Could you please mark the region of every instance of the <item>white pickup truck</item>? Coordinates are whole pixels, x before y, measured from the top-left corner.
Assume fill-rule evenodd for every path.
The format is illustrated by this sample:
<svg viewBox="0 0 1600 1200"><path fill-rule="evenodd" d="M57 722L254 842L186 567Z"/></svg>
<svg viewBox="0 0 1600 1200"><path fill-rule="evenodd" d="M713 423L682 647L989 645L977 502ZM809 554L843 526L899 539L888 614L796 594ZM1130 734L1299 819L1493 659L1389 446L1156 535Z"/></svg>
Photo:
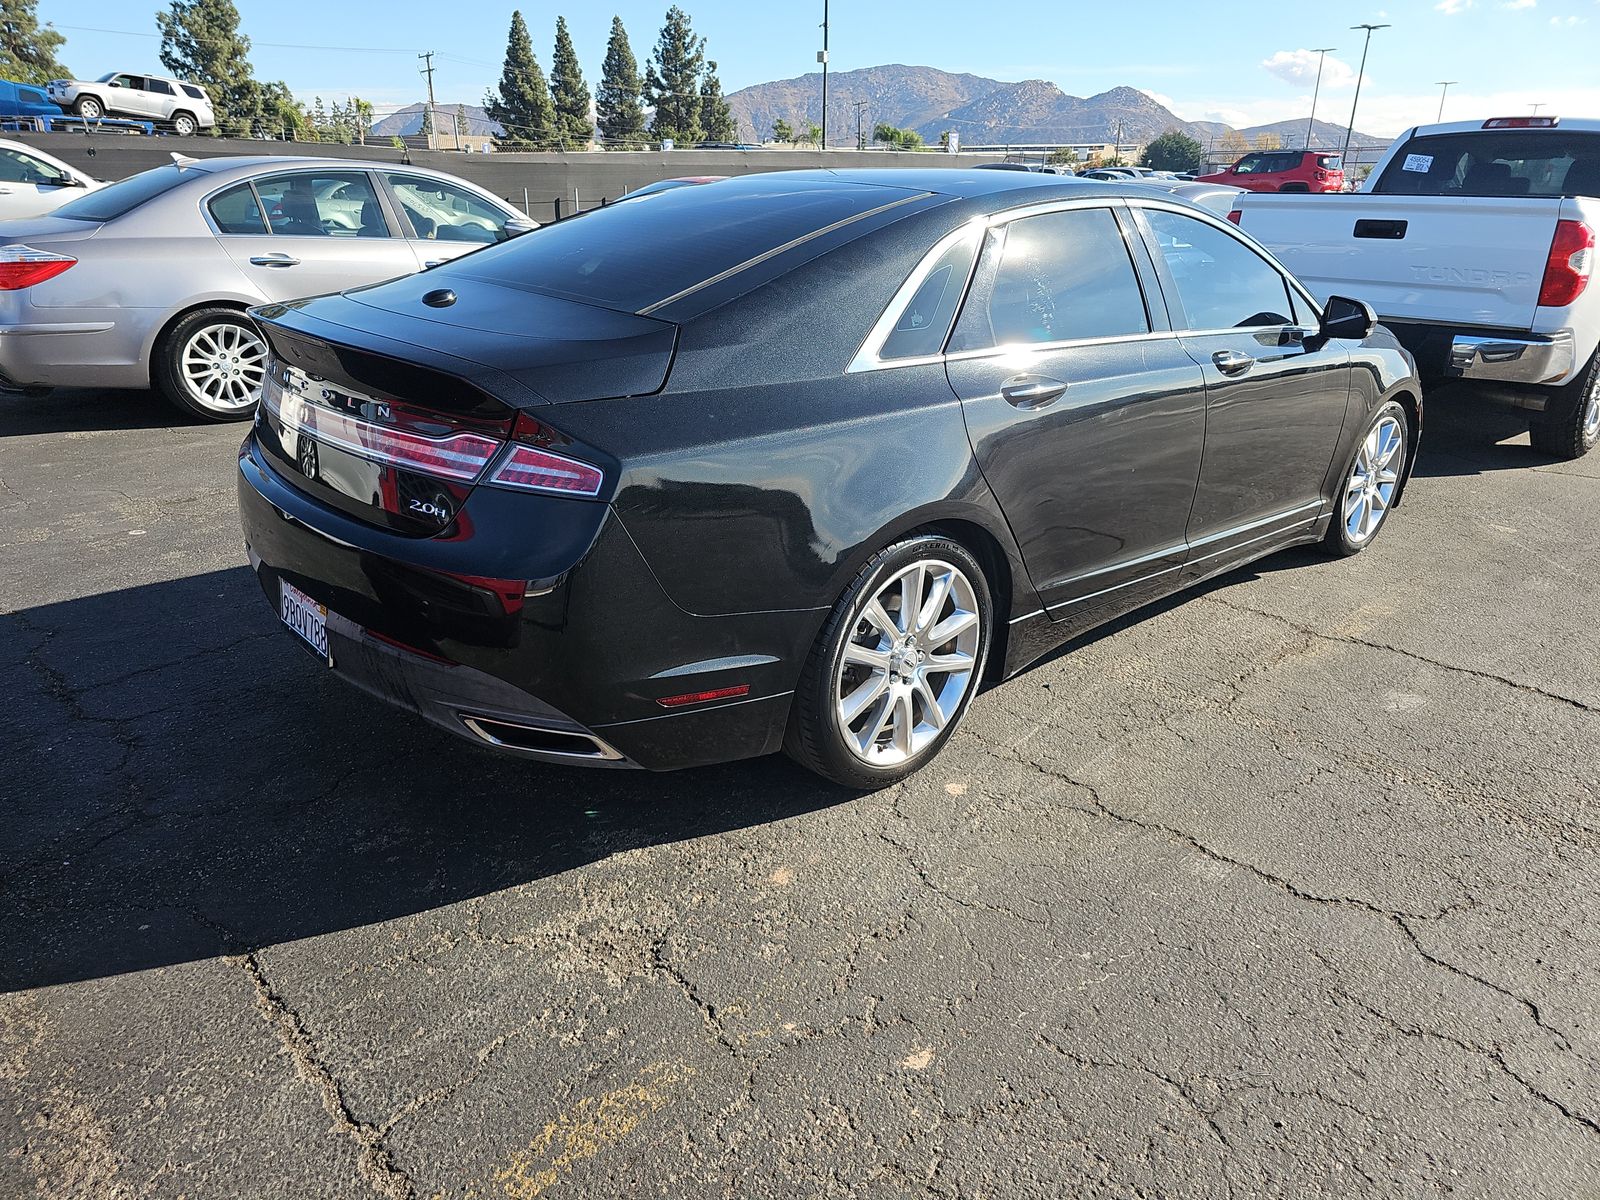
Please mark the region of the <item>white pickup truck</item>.
<svg viewBox="0 0 1600 1200"><path fill-rule="evenodd" d="M1321 299L1336 293L1367 301L1415 357L1424 377L1496 381L1519 406L1531 411L1534 448L1561 458L1578 458L1600 442L1600 283L1590 287L1600 223L1600 121L1537 116L1419 126L1399 136L1360 193L1291 195L1243 193L1229 216L1280 260Z"/></svg>

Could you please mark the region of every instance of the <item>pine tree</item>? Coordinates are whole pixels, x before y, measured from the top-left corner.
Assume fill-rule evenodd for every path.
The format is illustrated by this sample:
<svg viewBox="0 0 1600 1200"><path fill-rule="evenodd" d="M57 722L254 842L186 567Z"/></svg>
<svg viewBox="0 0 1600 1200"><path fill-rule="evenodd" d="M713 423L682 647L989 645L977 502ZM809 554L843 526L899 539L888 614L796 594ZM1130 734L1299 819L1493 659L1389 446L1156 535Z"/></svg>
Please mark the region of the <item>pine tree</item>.
<svg viewBox="0 0 1600 1200"><path fill-rule="evenodd" d="M557 16L550 83L555 129L562 149L580 149L586 147L594 136L594 127L589 118L591 95L583 77L581 68L563 16Z"/></svg>
<svg viewBox="0 0 1600 1200"><path fill-rule="evenodd" d="M248 56L251 41L239 32L239 13L232 0L171 0L169 12L156 14L162 32L161 63L177 77L203 85L212 98L220 133L248 133L262 113L265 91L253 75Z"/></svg>
<svg viewBox="0 0 1600 1200"><path fill-rule="evenodd" d="M732 143L738 141L738 130L720 84L715 61L708 60L700 90L699 118L705 141L717 143Z"/></svg>
<svg viewBox="0 0 1600 1200"><path fill-rule="evenodd" d="M42 84L54 79L70 77L70 72L55 56L65 37L49 27L40 27L37 16L37 0L0 0L0 76L21 83Z"/></svg>
<svg viewBox="0 0 1600 1200"><path fill-rule="evenodd" d="M513 149L525 149L549 144L553 137L554 114L547 82L534 54L528 30L520 11L515 11L512 17L503 69L498 89L487 93L484 106L489 117L501 125L505 133L496 136L498 144Z"/></svg>
<svg viewBox="0 0 1600 1200"><path fill-rule="evenodd" d="M650 128L652 136L659 140L670 138L687 147L704 138L700 120L700 77L703 67L703 43L694 36L688 15L675 5L669 8L655 51L647 65L645 90L647 103L655 110Z"/></svg>
<svg viewBox="0 0 1600 1200"><path fill-rule="evenodd" d="M614 16L596 102L599 130L608 148L631 149L640 147L644 140L644 116L641 98L642 83L637 64L620 17Z"/></svg>
<svg viewBox="0 0 1600 1200"><path fill-rule="evenodd" d="M795 139L795 130L786 119L780 118L774 121L772 132L772 138L774 142L786 144L793 143Z"/></svg>

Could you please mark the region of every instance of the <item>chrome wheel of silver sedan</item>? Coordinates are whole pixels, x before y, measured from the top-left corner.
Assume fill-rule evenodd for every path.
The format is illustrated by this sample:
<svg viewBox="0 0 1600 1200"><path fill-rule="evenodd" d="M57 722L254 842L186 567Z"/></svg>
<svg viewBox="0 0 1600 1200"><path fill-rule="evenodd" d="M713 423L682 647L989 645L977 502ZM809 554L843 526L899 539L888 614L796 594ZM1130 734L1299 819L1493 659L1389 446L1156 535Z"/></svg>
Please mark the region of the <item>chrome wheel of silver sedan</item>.
<svg viewBox="0 0 1600 1200"><path fill-rule="evenodd" d="M219 322L200 326L193 330L180 349L179 359L182 383L198 405L219 413L229 413L251 408L257 403L265 377L266 347L254 330L237 322Z"/></svg>
<svg viewBox="0 0 1600 1200"><path fill-rule="evenodd" d="M840 657L834 685L838 731L851 755L874 767L893 767L906 763L935 741L957 712L973 683L983 631L979 605L972 580L956 565L939 559L923 559L906 566L882 583L865 603Z"/></svg>
<svg viewBox="0 0 1600 1200"><path fill-rule="evenodd" d="M1399 417L1385 414L1370 430L1359 448L1343 494L1342 515L1345 535L1352 546L1361 546L1372 538L1391 506L1405 462L1405 430Z"/></svg>

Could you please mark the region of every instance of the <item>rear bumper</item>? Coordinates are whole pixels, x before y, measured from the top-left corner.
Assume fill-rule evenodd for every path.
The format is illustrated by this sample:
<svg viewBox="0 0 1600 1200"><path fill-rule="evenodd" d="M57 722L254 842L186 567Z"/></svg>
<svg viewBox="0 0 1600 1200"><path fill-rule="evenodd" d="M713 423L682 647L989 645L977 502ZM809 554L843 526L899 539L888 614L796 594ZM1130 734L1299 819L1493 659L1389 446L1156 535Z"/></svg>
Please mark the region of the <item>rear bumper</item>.
<svg viewBox="0 0 1600 1200"><path fill-rule="evenodd" d="M276 608L282 578L327 607L332 669L357 687L458 736L509 754L571 764L663 770L763 755L781 748L795 679L823 615L805 610L702 617L686 613L668 599L615 514L594 502L530 497L479 487L462 508L459 532L427 539L402 535L362 523L293 488L258 454L252 434L241 448L237 489L247 550L267 600ZM599 530L558 569L541 555L562 541L551 530L563 518L556 505L582 505ZM746 698L665 711L660 699L748 684ZM491 584L518 581L514 596Z"/></svg>
<svg viewBox="0 0 1600 1200"><path fill-rule="evenodd" d="M1573 331L1562 330L1546 335L1517 330L1501 330L1431 324L1383 317L1379 318L1415 357L1420 370L1428 377L1524 385L1558 385L1570 379L1579 368Z"/></svg>
<svg viewBox="0 0 1600 1200"><path fill-rule="evenodd" d="M142 388L150 386L150 368L145 356L146 324L135 319L143 310L120 310L120 320L106 313L57 310L58 319L0 323L0 373L19 386ZM51 311L32 309L34 315Z"/></svg>

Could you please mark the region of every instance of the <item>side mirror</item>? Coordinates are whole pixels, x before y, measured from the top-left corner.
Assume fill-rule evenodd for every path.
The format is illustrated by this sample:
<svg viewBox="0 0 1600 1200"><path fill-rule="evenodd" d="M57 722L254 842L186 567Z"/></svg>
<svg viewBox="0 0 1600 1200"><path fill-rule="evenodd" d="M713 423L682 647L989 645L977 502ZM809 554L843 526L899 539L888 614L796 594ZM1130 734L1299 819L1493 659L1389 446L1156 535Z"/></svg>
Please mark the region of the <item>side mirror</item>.
<svg viewBox="0 0 1600 1200"><path fill-rule="evenodd" d="M1377 318L1373 309L1365 302L1339 296L1331 296L1325 304L1320 329L1321 334L1326 338L1360 340L1369 336L1377 326Z"/></svg>
<svg viewBox="0 0 1600 1200"><path fill-rule="evenodd" d="M108 86L111 88L120 88L124 85L120 82L114 80L109 82Z"/></svg>
<svg viewBox="0 0 1600 1200"><path fill-rule="evenodd" d="M517 218L506 221L503 227L509 237L513 237L529 232L539 227L537 223L529 220Z"/></svg>

